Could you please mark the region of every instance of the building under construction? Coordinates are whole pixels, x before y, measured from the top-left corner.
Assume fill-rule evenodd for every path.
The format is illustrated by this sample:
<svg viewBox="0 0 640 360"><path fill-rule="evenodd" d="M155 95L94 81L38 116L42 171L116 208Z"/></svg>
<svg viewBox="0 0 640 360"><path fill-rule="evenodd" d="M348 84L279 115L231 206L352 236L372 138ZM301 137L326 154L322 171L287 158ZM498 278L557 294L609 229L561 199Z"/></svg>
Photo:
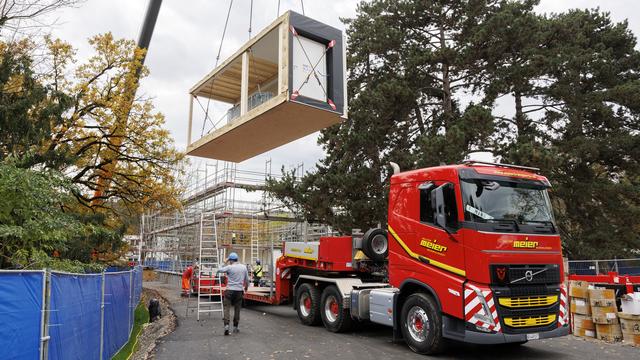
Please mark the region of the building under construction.
<svg viewBox="0 0 640 360"><path fill-rule="evenodd" d="M241 263L254 264L258 258L263 262L266 271L270 272L272 263L281 253L283 241L294 241L315 240L332 232L328 226L307 223L303 218L289 210L264 191L267 178L277 178L281 175L272 174L270 160L265 163L264 171L253 171L238 169L237 164L219 161L203 163L188 174L186 188L182 200L182 210L147 214L142 217L140 255L144 265L163 270L179 272L187 265L200 260L202 232L210 232L208 238L214 239L220 252L220 259L224 259L231 251L238 253ZM296 174L303 174L303 169L301 164L296 170Z"/></svg>

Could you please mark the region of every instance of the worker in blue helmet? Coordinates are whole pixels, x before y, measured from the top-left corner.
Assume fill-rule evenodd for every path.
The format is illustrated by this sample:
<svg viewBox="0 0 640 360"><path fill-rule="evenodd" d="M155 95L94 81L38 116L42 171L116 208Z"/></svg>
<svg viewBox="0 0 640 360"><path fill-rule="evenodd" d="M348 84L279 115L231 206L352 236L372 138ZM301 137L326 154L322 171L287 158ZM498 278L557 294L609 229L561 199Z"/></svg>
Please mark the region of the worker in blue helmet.
<svg viewBox="0 0 640 360"><path fill-rule="evenodd" d="M246 266L239 263L238 260L238 256L234 251L228 256L226 265L220 268L219 272L227 274L227 284L223 299L224 311L224 315L223 319L224 323L224 335L229 335L230 311L232 305L234 309L233 328L233 333L238 333L239 331L238 327L243 296L249 285L249 278Z"/></svg>
<svg viewBox="0 0 640 360"><path fill-rule="evenodd" d="M263 268L259 259L256 259L256 264L253 268L253 284L256 288L260 286L260 282L263 276Z"/></svg>

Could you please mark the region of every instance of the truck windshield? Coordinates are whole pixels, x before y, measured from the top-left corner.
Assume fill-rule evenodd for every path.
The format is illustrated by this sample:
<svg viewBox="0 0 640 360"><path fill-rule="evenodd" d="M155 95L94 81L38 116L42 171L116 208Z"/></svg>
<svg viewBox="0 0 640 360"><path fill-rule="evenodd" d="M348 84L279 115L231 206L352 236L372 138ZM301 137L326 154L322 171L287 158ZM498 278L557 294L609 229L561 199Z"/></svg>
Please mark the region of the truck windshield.
<svg viewBox="0 0 640 360"><path fill-rule="evenodd" d="M536 185L519 182L500 181L476 179L461 179L464 202L465 220L469 221L484 222L505 221L522 223L553 223L553 216L546 188Z"/></svg>

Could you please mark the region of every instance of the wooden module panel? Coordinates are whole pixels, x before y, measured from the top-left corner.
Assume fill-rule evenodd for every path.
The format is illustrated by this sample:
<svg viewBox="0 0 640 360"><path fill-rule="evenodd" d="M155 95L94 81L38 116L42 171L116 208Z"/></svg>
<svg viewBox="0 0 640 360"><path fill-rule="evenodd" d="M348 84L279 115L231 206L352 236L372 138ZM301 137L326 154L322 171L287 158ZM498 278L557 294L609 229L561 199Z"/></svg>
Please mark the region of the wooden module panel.
<svg viewBox="0 0 640 360"><path fill-rule="evenodd" d="M273 99L243 116L198 140L187 149L188 155L235 162L240 162L335 124L341 121L339 114L293 102L287 102L283 95Z"/></svg>

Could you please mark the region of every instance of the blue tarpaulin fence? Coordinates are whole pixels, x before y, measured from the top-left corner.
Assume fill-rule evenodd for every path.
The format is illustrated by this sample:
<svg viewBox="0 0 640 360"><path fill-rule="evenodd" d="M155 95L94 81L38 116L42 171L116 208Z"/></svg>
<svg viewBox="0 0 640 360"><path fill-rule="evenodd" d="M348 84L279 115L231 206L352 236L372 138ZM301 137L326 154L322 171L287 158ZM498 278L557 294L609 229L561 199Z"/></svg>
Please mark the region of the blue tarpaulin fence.
<svg viewBox="0 0 640 360"><path fill-rule="evenodd" d="M102 274L88 275L78 275L58 273L52 273L50 284L50 304L49 333L51 337L48 350L49 359L61 359L70 358L67 353L83 355L76 358L100 359L101 310L102 294Z"/></svg>
<svg viewBox="0 0 640 360"><path fill-rule="evenodd" d="M23 272L3 271L0 275L0 359L38 359L40 354L40 343L42 327L43 301L43 295L45 275L44 271Z"/></svg>
<svg viewBox="0 0 640 360"><path fill-rule="evenodd" d="M52 271L0 271L0 359L111 359L128 340L133 327L135 306L140 302L142 290L142 269L137 267L130 271L116 272L107 272L100 274L74 274Z"/></svg>
<svg viewBox="0 0 640 360"><path fill-rule="evenodd" d="M129 273L121 273L105 273L105 290L104 297L105 301L104 318L104 336L103 359L108 359L118 351L122 344L126 343L129 336L131 305L130 307L131 290L131 286Z"/></svg>

